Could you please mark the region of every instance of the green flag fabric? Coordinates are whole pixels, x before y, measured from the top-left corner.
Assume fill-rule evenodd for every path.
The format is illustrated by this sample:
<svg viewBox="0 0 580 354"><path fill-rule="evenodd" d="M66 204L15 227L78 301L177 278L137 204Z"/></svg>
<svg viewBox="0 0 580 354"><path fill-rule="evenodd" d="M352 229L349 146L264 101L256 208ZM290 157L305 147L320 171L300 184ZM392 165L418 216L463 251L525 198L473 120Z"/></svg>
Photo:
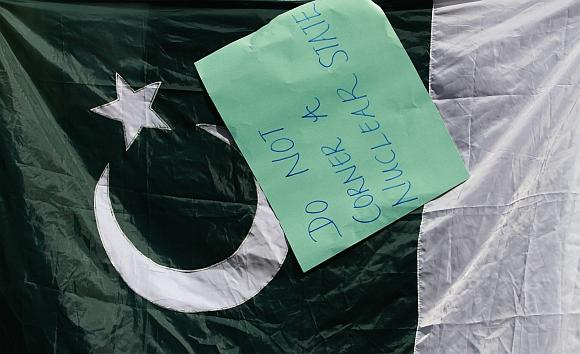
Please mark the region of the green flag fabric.
<svg viewBox="0 0 580 354"><path fill-rule="evenodd" d="M112 209L121 229L138 251L162 267L180 269L202 269L218 264L236 251L252 227L259 195L251 172L239 152L195 125L199 124L224 125L202 85L193 63L214 51L257 30L279 14L302 3L293 2L251 1L98 3L0 0L0 335L7 353L411 353L417 324L417 242L421 213L414 212L305 274L290 251L276 275L257 294L237 306L217 311L179 312L155 304L136 293L119 274L102 243L94 210L97 183L107 169ZM432 3L417 1L378 1L426 85L427 81ZM148 118L137 128L95 109L132 95L148 100Z"/></svg>

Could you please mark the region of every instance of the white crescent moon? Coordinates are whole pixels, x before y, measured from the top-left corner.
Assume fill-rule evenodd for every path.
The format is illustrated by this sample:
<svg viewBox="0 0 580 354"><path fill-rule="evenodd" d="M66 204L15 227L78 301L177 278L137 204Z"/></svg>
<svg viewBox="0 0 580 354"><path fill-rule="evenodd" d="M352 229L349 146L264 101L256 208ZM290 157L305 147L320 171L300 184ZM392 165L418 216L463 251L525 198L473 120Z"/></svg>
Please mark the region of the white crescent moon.
<svg viewBox="0 0 580 354"><path fill-rule="evenodd" d="M203 269L187 270L176 269L157 264L138 250L126 236L116 220L109 196L109 164L104 170L96 186L94 196L94 209L98 231L105 250L113 266L132 290L149 301L162 307L177 311L190 313L228 309L239 305L258 294L278 272L287 254L287 245L283 232L260 187L256 181L257 199L257 207L252 225L247 235L237 250L225 260ZM228 144L233 144L233 140L225 128L209 125L197 125L201 128Z"/></svg>

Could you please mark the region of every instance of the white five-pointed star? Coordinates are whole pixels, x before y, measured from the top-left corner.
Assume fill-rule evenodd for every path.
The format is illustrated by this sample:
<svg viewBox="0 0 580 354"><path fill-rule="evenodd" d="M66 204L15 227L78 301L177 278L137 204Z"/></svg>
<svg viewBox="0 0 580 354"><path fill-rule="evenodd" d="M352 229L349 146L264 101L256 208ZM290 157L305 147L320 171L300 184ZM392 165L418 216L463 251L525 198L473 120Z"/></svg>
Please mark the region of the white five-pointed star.
<svg viewBox="0 0 580 354"><path fill-rule="evenodd" d="M116 77L116 83L117 99L113 101L91 109L91 111L109 118L122 122L126 148L127 151L140 132L143 127L160 129L171 130L169 126L152 108L152 103L162 82L156 82L149 84L135 92L124 79L117 72Z"/></svg>

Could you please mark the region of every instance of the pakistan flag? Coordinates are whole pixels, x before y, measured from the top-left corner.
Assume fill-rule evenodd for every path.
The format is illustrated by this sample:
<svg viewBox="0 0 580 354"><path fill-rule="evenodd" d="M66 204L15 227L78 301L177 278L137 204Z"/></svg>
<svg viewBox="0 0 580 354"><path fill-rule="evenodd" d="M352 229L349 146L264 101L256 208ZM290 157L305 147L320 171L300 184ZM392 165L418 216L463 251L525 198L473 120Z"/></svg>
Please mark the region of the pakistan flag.
<svg viewBox="0 0 580 354"><path fill-rule="evenodd" d="M274 17L303 3L290 1L141 2L69 2L0 0L0 336L4 353L412 353L417 329L417 247L421 210L412 213L310 271L303 274L249 168L231 140L194 67L194 62L267 24ZM432 5L430 1L378 0L425 84L427 85Z"/></svg>

